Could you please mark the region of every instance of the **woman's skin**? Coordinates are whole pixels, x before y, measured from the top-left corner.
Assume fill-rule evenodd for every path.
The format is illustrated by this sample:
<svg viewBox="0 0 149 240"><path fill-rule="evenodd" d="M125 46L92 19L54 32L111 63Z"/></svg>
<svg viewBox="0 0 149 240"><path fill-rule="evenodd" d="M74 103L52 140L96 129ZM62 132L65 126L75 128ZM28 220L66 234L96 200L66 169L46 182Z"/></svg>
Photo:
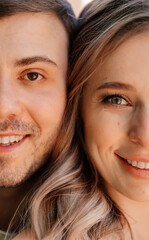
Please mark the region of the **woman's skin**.
<svg viewBox="0 0 149 240"><path fill-rule="evenodd" d="M36 240L37 239L34 235L30 230L26 230L24 231L23 231L15 237L14 236L13 240Z"/></svg>
<svg viewBox="0 0 149 240"><path fill-rule="evenodd" d="M147 31L136 36L129 38L114 51L97 70L93 77L84 89L82 103L82 116L84 124L84 128L85 140L88 152L91 159L94 163L105 181L105 185L110 196L117 203L129 222L133 233L134 240L149 240L149 169L144 169L149 167L149 32ZM133 161L133 166L128 163L123 158ZM126 239L130 239L128 236Z"/></svg>

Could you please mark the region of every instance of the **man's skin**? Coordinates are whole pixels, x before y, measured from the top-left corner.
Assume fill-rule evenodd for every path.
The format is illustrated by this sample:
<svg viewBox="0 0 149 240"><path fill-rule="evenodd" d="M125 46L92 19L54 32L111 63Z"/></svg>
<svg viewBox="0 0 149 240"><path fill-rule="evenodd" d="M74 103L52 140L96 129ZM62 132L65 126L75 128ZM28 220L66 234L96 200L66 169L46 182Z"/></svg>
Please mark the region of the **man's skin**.
<svg viewBox="0 0 149 240"><path fill-rule="evenodd" d="M55 142L61 123L66 101L66 81L68 58L68 37L64 26L57 16L53 14L33 13L21 13L0 19L0 139L3 143L0 143L0 211L1 215L0 222L0 230L6 230L13 215L18 205L29 189L36 181L37 176L33 177L34 173L43 166L46 161L48 153L50 152Z"/></svg>

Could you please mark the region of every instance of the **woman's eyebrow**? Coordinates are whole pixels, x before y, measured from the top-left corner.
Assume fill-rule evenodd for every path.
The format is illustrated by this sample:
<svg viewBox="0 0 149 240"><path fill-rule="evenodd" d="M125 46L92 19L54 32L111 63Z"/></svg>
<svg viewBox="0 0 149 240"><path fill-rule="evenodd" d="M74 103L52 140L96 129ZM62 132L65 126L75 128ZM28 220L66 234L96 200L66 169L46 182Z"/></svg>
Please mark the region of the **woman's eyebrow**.
<svg viewBox="0 0 149 240"><path fill-rule="evenodd" d="M116 89L123 90L136 91L135 87L132 86L132 85L119 82L107 82L105 83L104 83L101 85L96 89L97 91L103 89Z"/></svg>
<svg viewBox="0 0 149 240"><path fill-rule="evenodd" d="M52 60L49 58L45 56L30 56L32 57L28 57L20 59L15 61L15 66L19 67L20 66L24 66L32 64L38 62L45 62L53 65L57 67L58 67L56 63Z"/></svg>

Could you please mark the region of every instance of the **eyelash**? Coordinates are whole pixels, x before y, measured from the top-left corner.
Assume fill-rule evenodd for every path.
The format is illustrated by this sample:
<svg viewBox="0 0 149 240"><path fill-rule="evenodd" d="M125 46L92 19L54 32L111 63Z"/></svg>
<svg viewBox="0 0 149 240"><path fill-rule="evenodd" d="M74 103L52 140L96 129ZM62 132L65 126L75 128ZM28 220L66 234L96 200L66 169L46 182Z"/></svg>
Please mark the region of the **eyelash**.
<svg viewBox="0 0 149 240"><path fill-rule="evenodd" d="M101 102L105 104L107 104L117 107L131 106L131 104L129 100L125 97L119 94L105 94L101 97L102 101ZM110 102L109 100L113 98L113 99L115 98L119 99L118 98L122 100L123 102L123 100L126 101L126 104L120 104L116 103L118 104Z"/></svg>

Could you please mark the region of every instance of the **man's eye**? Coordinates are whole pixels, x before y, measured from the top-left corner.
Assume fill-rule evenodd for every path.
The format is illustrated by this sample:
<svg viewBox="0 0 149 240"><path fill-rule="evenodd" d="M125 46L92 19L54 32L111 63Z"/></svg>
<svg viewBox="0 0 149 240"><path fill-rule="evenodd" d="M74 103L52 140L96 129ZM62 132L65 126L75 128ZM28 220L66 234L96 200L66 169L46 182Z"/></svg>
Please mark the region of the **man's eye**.
<svg viewBox="0 0 149 240"><path fill-rule="evenodd" d="M26 74L22 77L25 79L29 81L38 81L42 79L44 77L42 75L36 72L31 72Z"/></svg>
<svg viewBox="0 0 149 240"><path fill-rule="evenodd" d="M103 99L103 102L109 104L107 103L114 105L119 105L126 106L130 104L121 96L115 95L111 95L113 96L108 96Z"/></svg>

